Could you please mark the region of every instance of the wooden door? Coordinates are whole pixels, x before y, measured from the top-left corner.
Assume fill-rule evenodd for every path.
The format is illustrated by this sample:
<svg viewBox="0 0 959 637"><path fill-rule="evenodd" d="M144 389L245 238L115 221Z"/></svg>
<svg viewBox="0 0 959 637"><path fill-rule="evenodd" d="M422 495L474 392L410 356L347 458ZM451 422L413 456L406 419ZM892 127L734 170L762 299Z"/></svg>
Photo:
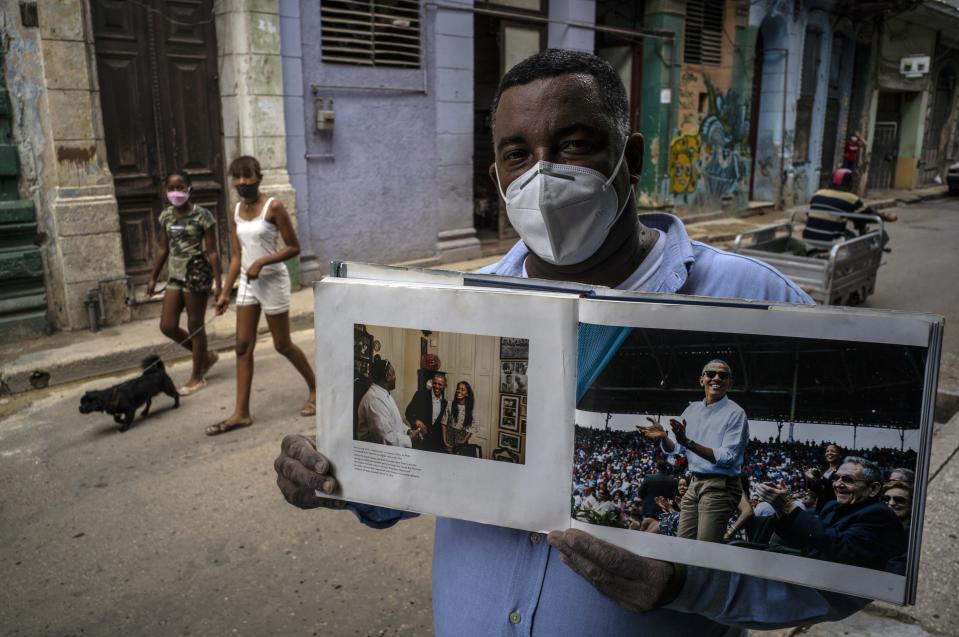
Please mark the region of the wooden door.
<svg viewBox="0 0 959 637"><path fill-rule="evenodd" d="M213 21L213 0L145 0L135 3L118 0L92 0L93 18L98 75L109 166L114 177L127 275L136 283L143 283L149 276L156 247L159 214L167 204L162 180L169 172L179 169L190 173L193 183L193 201L211 210L217 219L219 244L224 260L228 257L229 242L223 183L223 139L218 84L215 28Z"/></svg>

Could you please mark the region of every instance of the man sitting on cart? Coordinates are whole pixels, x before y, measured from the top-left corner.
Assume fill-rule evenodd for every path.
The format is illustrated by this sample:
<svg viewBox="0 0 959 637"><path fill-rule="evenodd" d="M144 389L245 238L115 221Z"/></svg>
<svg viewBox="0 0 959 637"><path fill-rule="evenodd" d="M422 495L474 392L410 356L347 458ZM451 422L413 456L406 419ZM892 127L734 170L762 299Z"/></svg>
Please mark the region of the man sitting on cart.
<svg viewBox="0 0 959 637"><path fill-rule="evenodd" d="M877 216L885 222L895 222L898 218L896 214L883 211L877 211L867 206L852 190L853 172L846 168L840 168L833 173L830 187L818 190L810 200L807 222L801 238L814 250L828 250L835 242L867 234L869 220L843 216L848 214ZM888 236L883 230L882 242L883 248L888 241Z"/></svg>

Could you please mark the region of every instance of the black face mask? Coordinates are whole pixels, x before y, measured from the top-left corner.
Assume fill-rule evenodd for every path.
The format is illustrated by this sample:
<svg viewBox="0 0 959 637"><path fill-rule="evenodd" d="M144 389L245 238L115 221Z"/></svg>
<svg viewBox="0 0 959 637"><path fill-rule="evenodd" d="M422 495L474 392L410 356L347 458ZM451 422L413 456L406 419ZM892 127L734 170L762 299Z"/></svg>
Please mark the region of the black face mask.
<svg viewBox="0 0 959 637"><path fill-rule="evenodd" d="M258 191L259 183L254 183L250 184L239 184L235 186L238 195L243 199L248 201L252 201L258 198Z"/></svg>

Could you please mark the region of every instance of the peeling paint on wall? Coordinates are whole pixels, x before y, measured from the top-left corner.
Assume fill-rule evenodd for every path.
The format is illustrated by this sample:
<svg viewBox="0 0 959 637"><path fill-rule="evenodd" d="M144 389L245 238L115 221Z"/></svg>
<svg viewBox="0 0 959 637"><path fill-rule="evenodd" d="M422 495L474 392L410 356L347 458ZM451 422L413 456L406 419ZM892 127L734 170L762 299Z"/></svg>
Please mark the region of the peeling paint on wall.
<svg viewBox="0 0 959 637"><path fill-rule="evenodd" d="M59 162L64 162L85 163L90 161L96 156L96 146L91 146L80 148L60 146L57 149L57 158Z"/></svg>

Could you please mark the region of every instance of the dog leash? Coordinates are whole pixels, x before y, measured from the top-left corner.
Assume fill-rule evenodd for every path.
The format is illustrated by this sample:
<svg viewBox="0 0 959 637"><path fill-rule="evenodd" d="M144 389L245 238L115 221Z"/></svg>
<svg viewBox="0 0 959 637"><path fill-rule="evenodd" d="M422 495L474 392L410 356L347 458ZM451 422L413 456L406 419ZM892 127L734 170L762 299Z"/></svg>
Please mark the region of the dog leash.
<svg viewBox="0 0 959 637"><path fill-rule="evenodd" d="M175 347L181 347L185 343L198 334L214 321L221 317L226 315L226 311L221 314L214 314L212 318L208 321L204 321L200 326L188 334L185 339L174 344ZM238 307L245 304L248 291L250 287L250 280L246 279L246 285L241 285L243 295L235 301L236 303L231 310L235 313ZM160 358L143 368L144 372L153 367L163 362ZM240 276L245 277L244 273L240 271ZM166 290L166 284L162 287Z"/></svg>
<svg viewBox="0 0 959 637"><path fill-rule="evenodd" d="M210 319L205 321L197 328L188 334L186 338L174 344L175 347L181 347L194 336L211 324L218 318L227 313L225 312L222 314L214 314ZM242 298L238 298L232 312L237 312L237 307L245 302L249 285L248 279L246 286L239 286L244 288ZM162 363L162 359L158 359L143 369L144 373L153 367ZM163 289L166 290L166 284ZM243 275L241 271L241 276Z"/></svg>

